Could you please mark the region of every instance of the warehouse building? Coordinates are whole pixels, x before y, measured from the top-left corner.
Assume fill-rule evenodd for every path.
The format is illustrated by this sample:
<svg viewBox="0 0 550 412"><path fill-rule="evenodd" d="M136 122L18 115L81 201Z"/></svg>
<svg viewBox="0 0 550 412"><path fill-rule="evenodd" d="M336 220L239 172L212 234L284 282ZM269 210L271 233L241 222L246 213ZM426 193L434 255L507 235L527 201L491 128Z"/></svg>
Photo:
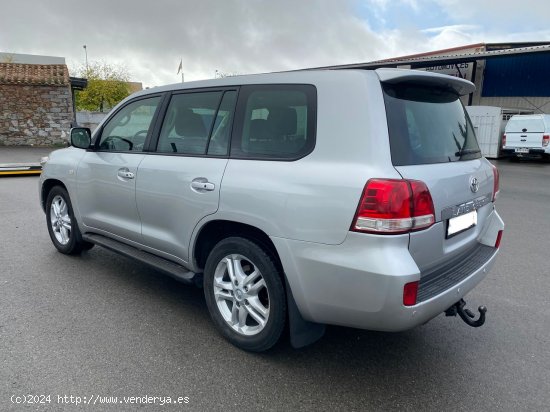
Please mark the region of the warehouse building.
<svg viewBox="0 0 550 412"><path fill-rule="evenodd" d="M385 67L418 69L461 77L471 81L476 85L476 91L463 99L465 105L486 106L495 106L507 109L512 113L543 113L550 114L550 42L533 42L529 43L481 43L425 53L363 63L323 67L331 69L355 68L360 69L373 69Z"/></svg>

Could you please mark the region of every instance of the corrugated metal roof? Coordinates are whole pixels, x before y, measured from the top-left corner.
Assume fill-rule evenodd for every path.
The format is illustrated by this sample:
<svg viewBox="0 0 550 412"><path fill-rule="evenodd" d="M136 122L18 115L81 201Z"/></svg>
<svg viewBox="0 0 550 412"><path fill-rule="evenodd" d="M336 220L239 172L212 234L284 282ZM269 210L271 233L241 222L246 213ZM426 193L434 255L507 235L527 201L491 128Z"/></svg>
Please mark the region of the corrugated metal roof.
<svg viewBox="0 0 550 412"><path fill-rule="evenodd" d="M69 73L66 65L48 65L26 64L0 63L0 84L42 85L57 86L64 86L69 85Z"/></svg>
<svg viewBox="0 0 550 412"><path fill-rule="evenodd" d="M361 63L320 67L314 69L374 69L386 67L395 67L405 65L410 65L414 68L423 67L429 67L435 65L454 64L473 61L483 59L489 59L504 56L509 56L525 54L550 53L550 44L544 44L544 45L496 50L468 53L449 54L441 56L423 56L419 57L390 59Z"/></svg>

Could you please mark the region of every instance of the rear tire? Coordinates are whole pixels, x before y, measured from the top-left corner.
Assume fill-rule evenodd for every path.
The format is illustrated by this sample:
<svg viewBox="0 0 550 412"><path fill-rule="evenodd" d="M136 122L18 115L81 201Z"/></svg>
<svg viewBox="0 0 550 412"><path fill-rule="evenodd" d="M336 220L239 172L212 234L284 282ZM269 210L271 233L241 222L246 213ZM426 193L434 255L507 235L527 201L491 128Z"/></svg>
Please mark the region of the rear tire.
<svg viewBox="0 0 550 412"><path fill-rule="evenodd" d="M208 256L204 273L204 291L207 305L212 319L219 332L234 345L247 351L260 352L267 350L276 344L284 329L286 317L286 297L281 276L273 260L259 244L241 237L230 237L219 242Z"/></svg>
<svg viewBox="0 0 550 412"><path fill-rule="evenodd" d="M78 224L75 218L70 198L66 189L60 186L55 186L49 191L46 203L46 216L48 231L52 242L59 252L70 255L74 254L78 254L84 250L88 250L92 248L94 244L84 241L78 227Z"/></svg>

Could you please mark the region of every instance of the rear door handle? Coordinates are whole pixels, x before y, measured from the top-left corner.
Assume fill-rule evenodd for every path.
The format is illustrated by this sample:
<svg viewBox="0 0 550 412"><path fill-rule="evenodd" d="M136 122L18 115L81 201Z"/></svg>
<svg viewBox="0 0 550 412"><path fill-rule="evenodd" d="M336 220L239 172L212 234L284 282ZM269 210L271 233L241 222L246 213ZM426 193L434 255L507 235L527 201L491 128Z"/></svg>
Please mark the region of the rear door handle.
<svg viewBox="0 0 550 412"><path fill-rule="evenodd" d="M215 189L215 185L207 180L206 178L195 178L191 183L191 187L197 191L212 191Z"/></svg>
<svg viewBox="0 0 550 412"><path fill-rule="evenodd" d="M134 179L135 175L134 173L129 171L130 170L126 168L122 168L118 170L117 175L122 178L129 179Z"/></svg>

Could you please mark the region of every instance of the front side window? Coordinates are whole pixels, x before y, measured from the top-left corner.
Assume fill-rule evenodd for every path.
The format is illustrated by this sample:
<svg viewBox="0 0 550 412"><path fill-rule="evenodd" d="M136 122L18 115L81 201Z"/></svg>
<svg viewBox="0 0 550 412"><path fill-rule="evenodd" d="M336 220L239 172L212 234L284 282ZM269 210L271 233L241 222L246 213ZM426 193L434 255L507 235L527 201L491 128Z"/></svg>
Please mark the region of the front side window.
<svg viewBox="0 0 550 412"><path fill-rule="evenodd" d="M394 166L427 164L468 160L482 157L471 122L457 94L451 90L415 84L402 83L404 84L387 84L383 86L392 160Z"/></svg>
<svg viewBox="0 0 550 412"><path fill-rule="evenodd" d="M99 149L109 151L143 151L145 140L148 134L153 119L161 98L159 96L150 98L138 100L128 104L116 113L104 126L99 144Z"/></svg>
<svg viewBox="0 0 550 412"><path fill-rule="evenodd" d="M219 91L213 92L201 92L177 94L172 97L166 113L161 131L157 148L157 152L164 153L175 153L201 155L206 154L211 130L213 125L223 92Z"/></svg>
<svg viewBox="0 0 550 412"><path fill-rule="evenodd" d="M243 86L240 112L242 117L242 122L237 130L231 150L232 157L243 158L276 159L290 160L299 158L309 153L313 149L315 134L315 114L316 94L315 87L308 85L267 85L263 86Z"/></svg>

